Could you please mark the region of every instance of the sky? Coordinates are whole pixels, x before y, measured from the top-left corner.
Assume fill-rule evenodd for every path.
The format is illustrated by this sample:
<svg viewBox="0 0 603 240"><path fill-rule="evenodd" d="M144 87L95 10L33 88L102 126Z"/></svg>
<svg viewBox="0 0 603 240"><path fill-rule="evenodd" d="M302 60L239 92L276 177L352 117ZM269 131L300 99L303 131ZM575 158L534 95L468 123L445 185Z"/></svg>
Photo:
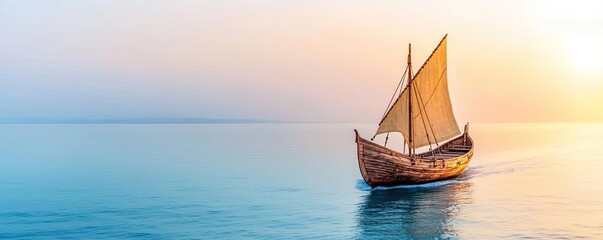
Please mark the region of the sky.
<svg viewBox="0 0 603 240"><path fill-rule="evenodd" d="M246 1L138 1L58 1L0 0L0 118L232 118L327 122L378 122L405 68L408 43L412 43L414 70L418 69L444 35L448 34L448 78L453 106L458 122L536 122L603 121L603 14L603 4L596 1Z"/></svg>

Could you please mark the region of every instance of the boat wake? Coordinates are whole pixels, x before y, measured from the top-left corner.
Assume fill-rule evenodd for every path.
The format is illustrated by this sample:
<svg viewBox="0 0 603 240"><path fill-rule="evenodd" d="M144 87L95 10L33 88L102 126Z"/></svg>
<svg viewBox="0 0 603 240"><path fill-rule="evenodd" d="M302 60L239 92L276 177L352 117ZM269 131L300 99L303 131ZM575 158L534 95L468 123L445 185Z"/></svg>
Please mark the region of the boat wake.
<svg viewBox="0 0 603 240"><path fill-rule="evenodd" d="M502 164L484 165L473 167L469 166L465 172L459 176L452 179L422 184L410 185L401 185L389 187L380 187L372 188L362 179L358 179L356 183L356 189L363 191L378 191L396 189L418 189L435 188L453 184L463 183L476 178L486 177L491 175L506 174L514 172L517 170L525 170L531 167L520 163L524 162L525 164L526 159L520 161L512 162L501 168ZM516 165L520 164L520 166Z"/></svg>
<svg viewBox="0 0 603 240"><path fill-rule="evenodd" d="M421 184L407 185L401 185L389 187L384 187L380 186L373 188L370 187L364 180L360 179L357 180L356 187L358 190L365 191L379 191L397 189L412 189L431 188L435 188L451 184L458 183L464 181L457 178L453 179Z"/></svg>

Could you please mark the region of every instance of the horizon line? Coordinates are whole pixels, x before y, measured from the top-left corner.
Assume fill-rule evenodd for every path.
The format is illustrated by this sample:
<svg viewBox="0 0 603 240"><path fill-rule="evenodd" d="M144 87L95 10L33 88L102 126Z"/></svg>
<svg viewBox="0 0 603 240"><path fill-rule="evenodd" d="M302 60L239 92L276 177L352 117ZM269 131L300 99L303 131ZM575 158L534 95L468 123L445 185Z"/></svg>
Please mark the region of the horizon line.
<svg viewBox="0 0 603 240"><path fill-rule="evenodd" d="M293 121L269 119L257 119L221 118L194 118L192 117L188 118L183 118L0 118L0 124L237 124L244 123L248 124L283 123L309 123L305 121Z"/></svg>
<svg viewBox="0 0 603 240"><path fill-rule="evenodd" d="M287 124L297 123L316 124L372 124L379 125L372 122L355 122L333 121L296 121L276 119L264 119L242 118L207 118L185 117L179 118L0 118L0 124L280 124L278 123ZM578 121L518 121L514 122L506 121L500 121L468 122L471 124L507 124L530 123L603 123L603 121L589 120L582 120Z"/></svg>

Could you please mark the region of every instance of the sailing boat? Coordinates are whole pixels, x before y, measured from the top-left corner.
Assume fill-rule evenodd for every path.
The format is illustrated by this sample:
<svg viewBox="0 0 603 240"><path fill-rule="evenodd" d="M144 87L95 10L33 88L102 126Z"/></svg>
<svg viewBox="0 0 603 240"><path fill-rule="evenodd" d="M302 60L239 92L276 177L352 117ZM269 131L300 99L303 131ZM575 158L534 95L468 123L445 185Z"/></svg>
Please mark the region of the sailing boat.
<svg viewBox="0 0 603 240"><path fill-rule="evenodd" d="M473 155L474 144L468 132L468 124L465 125L462 135L454 116L448 90L446 41L448 36L445 35L433 52L416 74L412 76L411 47L409 43L408 64L406 70L392 98L397 97L394 103L389 106L382 118L375 136L381 134L387 134L383 146L373 142L374 136L370 141L361 137L355 128L359 168L364 179L371 187L382 186L391 186L405 184L418 184L447 179L460 175L468 165ZM386 147L390 132L400 132L404 138L404 147L402 153ZM404 84L408 72L408 80L404 88L400 89ZM423 153L416 153L418 148L424 149Z"/></svg>

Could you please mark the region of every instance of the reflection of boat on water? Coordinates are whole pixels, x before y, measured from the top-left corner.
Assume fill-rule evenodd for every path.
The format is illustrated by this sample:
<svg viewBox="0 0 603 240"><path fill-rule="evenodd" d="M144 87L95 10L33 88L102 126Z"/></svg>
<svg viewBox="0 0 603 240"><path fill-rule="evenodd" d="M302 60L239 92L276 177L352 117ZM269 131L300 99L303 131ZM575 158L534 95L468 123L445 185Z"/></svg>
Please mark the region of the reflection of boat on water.
<svg viewBox="0 0 603 240"><path fill-rule="evenodd" d="M385 191L372 191L365 197L359 207L357 219L359 239L444 239L457 237L456 230L452 221L459 212L462 205L470 202L471 183L464 182L460 183L431 188L409 188L393 189Z"/></svg>

